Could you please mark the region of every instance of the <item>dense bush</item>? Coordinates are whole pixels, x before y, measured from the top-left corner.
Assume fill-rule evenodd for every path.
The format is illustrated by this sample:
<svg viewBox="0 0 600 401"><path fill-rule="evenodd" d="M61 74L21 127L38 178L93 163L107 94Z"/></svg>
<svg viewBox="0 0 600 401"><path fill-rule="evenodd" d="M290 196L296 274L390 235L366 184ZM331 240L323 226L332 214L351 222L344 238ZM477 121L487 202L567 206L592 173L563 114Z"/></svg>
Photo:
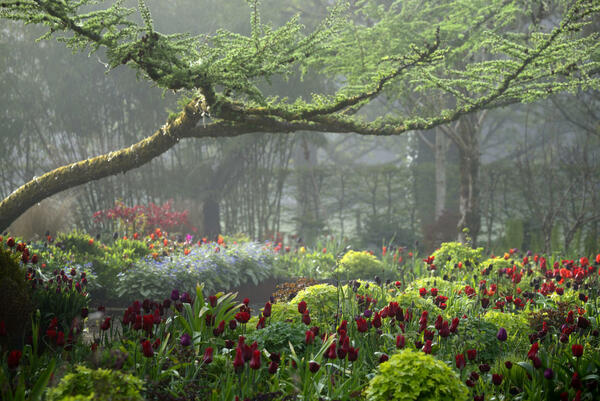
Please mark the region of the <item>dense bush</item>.
<svg viewBox="0 0 600 401"><path fill-rule="evenodd" d="M22 342L25 335L26 328L30 322L30 315L33 308L31 297L31 285L27 278L27 274L26 269L21 266L19 261L20 253L15 251L10 248L5 246L0 236L0 324L4 325L5 335L0 335L0 345L7 346L14 346ZM15 248L14 240L10 237L9 239Z"/></svg>
<svg viewBox="0 0 600 401"><path fill-rule="evenodd" d="M144 399L139 392L143 390L143 381L135 376L123 373L117 370L97 369L90 369L83 366L77 366L75 372L65 375L56 387L51 389L48 393L47 401L82 400L86 400L90 399L100 401L143 401Z"/></svg>
<svg viewBox="0 0 600 401"><path fill-rule="evenodd" d="M424 401L445 400L466 401L468 397L468 389L460 380L457 374L443 362L429 355L411 350L404 350L399 353L392 355L388 361L381 364L376 375L370 380L366 395L368 401Z"/></svg>
<svg viewBox="0 0 600 401"><path fill-rule="evenodd" d="M359 251L349 250L342 258L336 270L336 273L340 274L341 278L348 279L356 279L360 278L367 279L372 279L376 276L384 277L384 264L373 255L365 251Z"/></svg>
<svg viewBox="0 0 600 401"><path fill-rule="evenodd" d="M203 282L207 291L227 290L248 282L256 284L276 274L273 265L274 254L257 243L250 242L223 246L212 243L197 245L192 245L187 248L163 256L156 254L138 260L129 268L117 274L118 282L115 289L120 297L126 295L136 298L154 298L159 299L164 297L169 288L177 288L183 291L194 291L196 283Z"/></svg>

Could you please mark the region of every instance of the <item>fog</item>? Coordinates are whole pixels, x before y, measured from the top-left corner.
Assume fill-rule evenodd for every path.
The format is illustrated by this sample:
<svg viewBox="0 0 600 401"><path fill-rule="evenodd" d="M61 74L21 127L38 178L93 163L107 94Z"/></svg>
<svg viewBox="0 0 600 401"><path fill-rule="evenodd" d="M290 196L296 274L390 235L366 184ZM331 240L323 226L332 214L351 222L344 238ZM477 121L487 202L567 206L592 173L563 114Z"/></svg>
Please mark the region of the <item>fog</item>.
<svg viewBox="0 0 600 401"><path fill-rule="evenodd" d="M111 237L119 228L111 221L94 222L93 213L113 208L117 200L130 207L152 203L161 205L172 199L172 210L188 211L188 226L180 228L182 234L209 235L243 233L259 241L278 236L309 244L326 237L345 238L358 246L375 247L390 243L430 250L459 236L460 138L469 129L476 138L481 165L478 172L475 241L490 250L514 247L529 249L588 251L598 246L600 168L598 107L599 93L592 90L557 94L543 101L499 107L477 112L435 129L408 132L391 137L315 132L249 134L232 138L182 139L178 145L141 167L66 190L29 209L8 230L25 238L41 238L46 233L79 229ZM124 65L108 71L105 50L73 52L57 41L35 41L45 30L1 20L0 85L2 89L0 123L0 197L5 198L23 184L62 165L120 149L151 134L165 123L169 113L181 110L177 102L185 93L161 89ZM226 29L243 34L250 34L250 10L244 1L182 1L148 1L157 32L188 32L204 36ZM332 94L345 83L341 74L327 74L319 64L300 78L300 73L256 82L263 92L281 97L310 99L312 93ZM308 31L327 15L327 4L265 1L261 8L263 21L278 27L297 12ZM393 87L358 112L368 120L374 120L383 111L412 110L430 102L429 115L446 106L414 92L397 96ZM516 224L528 232L518 244L505 232ZM555 233L553 243L544 240L549 218Z"/></svg>

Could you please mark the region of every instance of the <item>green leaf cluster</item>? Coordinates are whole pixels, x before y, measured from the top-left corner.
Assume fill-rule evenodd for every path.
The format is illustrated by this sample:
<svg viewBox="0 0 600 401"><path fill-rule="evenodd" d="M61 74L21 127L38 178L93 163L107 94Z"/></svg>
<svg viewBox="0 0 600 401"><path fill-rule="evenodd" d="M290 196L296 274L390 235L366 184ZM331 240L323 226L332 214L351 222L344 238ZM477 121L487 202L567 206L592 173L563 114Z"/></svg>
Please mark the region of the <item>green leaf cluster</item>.
<svg viewBox="0 0 600 401"><path fill-rule="evenodd" d="M371 379L365 393L367 401L425 401L444 400L467 401L469 394L468 390L454 371L443 362L430 355L420 352L407 349L392 355L388 361L380 364L377 374Z"/></svg>
<svg viewBox="0 0 600 401"><path fill-rule="evenodd" d="M140 393L143 389L144 382L139 378L122 372L117 370L97 369L91 369L80 365L75 368L75 372L69 373L63 377L57 386L49 390L47 397L48 401L62 401L66 398L79 400L84 399L92 399L102 401L143 401L144 399Z"/></svg>
<svg viewBox="0 0 600 401"><path fill-rule="evenodd" d="M373 279L373 277L377 275L382 276L384 272L384 264L373 255L365 251L359 251L349 250L342 258L335 272L340 274L342 278L351 279L363 278L364 279Z"/></svg>
<svg viewBox="0 0 600 401"><path fill-rule="evenodd" d="M283 321L276 321L268 325L263 329L252 331L247 337L247 343L251 343L256 340L260 349L265 349L270 353L289 353L289 343L294 344L294 348L297 353L303 353L305 346L304 340L307 326L300 323L291 323Z"/></svg>

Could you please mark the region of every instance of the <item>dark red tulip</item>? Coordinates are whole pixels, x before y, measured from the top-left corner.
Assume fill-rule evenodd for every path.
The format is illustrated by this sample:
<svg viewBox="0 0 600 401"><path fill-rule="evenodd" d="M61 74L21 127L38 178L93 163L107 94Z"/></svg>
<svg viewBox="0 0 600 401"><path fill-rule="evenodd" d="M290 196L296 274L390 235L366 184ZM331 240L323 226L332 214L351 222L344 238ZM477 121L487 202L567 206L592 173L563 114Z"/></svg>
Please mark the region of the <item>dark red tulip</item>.
<svg viewBox="0 0 600 401"><path fill-rule="evenodd" d="M261 364L261 354L259 350L254 350L249 365L251 369L256 370L260 368Z"/></svg>
<svg viewBox="0 0 600 401"><path fill-rule="evenodd" d="M388 361L389 359L388 355L384 353L382 353L379 359L379 363L382 363Z"/></svg>
<svg viewBox="0 0 600 401"><path fill-rule="evenodd" d="M348 361L352 362L357 360L358 356L359 348L356 348L350 347L348 351Z"/></svg>
<svg viewBox="0 0 600 401"><path fill-rule="evenodd" d="M235 351L235 357L233 363L234 368L236 372L240 372L243 369L244 365L244 361L242 349L238 346Z"/></svg>
<svg viewBox="0 0 600 401"><path fill-rule="evenodd" d="M109 329L110 327L110 322L111 318L109 317L107 317L101 325L101 330L105 331Z"/></svg>
<svg viewBox="0 0 600 401"><path fill-rule="evenodd" d="M314 342L315 336L314 332L311 330L307 330L305 333L305 342L308 346L308 344L312 344Z"/></svg>
<svg viewBox="0 0 600 401"><path fill-rule="evenodd" d="M307 308L307 303L304 301L300 301L298 304L298 311L300 314L304 314L306 312Z"/></svg>
<svg viewBox="0 0 600 401"><path fill-rule="evenodd" d="M405 339L404 335L397 335L396 340L396 348L401 349L403 349L405 345Z"/></svg>
<svg viewBox="0 0 600 401"><path fill-rule="evenodd" d="M337 354L336 351L336 344L337 343L333 342L325 353L325 357L332 360L336 359Z"/></svg>
<svg viewBox="0 0 600 401"><path fill-rule="evenodd" d="M263 316L266 317L270 317L271 315L272 310L272 306L270 302L267 302L263 310Z"/></svg>
<svg viewBox="0 0 600 401"><path fill-rule="evenodd" d="M279 366L277 362L271 361L269 365L268 372L271 374L275 374L277 372L278 366Z"/></svg>
<svg viewBox="0 0 600 401"><path fill-rule="evenodd" d="M460 370L462 370L466 365L464 354L457 354L455 357L455 359L456 367Z"/></svg>
<svg viewBox="0 0 600 401"><path fill-rule="evenodd" d="M308 309L303 314L302 318L302 322L306 325L310 325L311 321L311 320Z"/></svg>
<svg viewBox="0 0 600 401"><path fill-rule="evenodd" d="M573 344L572 347L572 355L578 358L582 356L584 348L583 345L577 344Z"/></svg>
<svg viewBox="0 0 600 401"><path fill-rule="evenodd" d="M144 340L142 343L142 348L143 354L144 356L149 358L153 356L154 355L154 351L151 342L148 340Z"/></svg>
<svg viewBox="0 0 600 401"><path fill-rule="evenodd" d="M19 350L13 350L9 352L7 359L8 368L11 369L15 369L18 367L20 360L22 356L22 352Z"/></svg>
<svg viewBox="0 0 600 401"><path fill-rule="evenodd" d="M312 373L316 373L320 368L320 364L314 361L310 361L309 364L309 369Z"/></svg>
<svg viewBox="0 0 600 401"><path fill-rule="evenodd" d="M213 348L211 347L207 347L204 354L203 359L203 363L206 364L210 364L213 360Z"/></svg>
<svg viewBox="0 0 600 401"><path fill-rule="evenodd" d="M493 375L492 373L492 380L493 384L497 386L501 385L503 378L504 377L500 374L498 374L494 373Z"/></svg>
<svg viewBox="0 0 600 401"><path fill-rule="evenodd" d="M357 330L362 333L367 331L368 329L367 323L365 319L363 317L359 317L356 321L357 326Z"/></svg>
<svg viewBox="0 0 600 401"><path fill-rule="evenodd" d="M477 353L476 349L469 349L468 351L467 349L467 354L468 360L475 360L477 355Z"/></svg>
<svg viewBox="0 0 600 401"><path fill-rule="evenodd" d="M218 326L214 329L213 330L213 334L218 337L219 336L224 332L225 328L225 321L223 320L222 319Z"/></svg>

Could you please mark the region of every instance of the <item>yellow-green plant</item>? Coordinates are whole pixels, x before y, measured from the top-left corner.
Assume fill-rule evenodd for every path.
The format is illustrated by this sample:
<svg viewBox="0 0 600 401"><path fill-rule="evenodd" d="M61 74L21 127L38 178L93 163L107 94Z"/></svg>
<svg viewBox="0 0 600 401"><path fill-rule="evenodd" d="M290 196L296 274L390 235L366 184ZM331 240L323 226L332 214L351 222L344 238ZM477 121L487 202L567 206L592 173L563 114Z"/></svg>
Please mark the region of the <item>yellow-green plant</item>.
<svg viewBox="0 0 600 401"><path fill-rule="evenodd" d="M373 279L373 277L377 275L382 276L384 273L384 266L382 262L366 251L359 251L349 250L342 258L335 272L341 274L342 278L356 279L357 278Z"/></svg>
<svg viewBox="0 0 600 401"><path fill-rule="evenodd" d="M420 352L407 349L394 355L386 362L380 364L377 374L371 379L366 390L366 400L371 401L428 401L440 400L467 401L469 392L467 388L452 369L443 362L430 355Z"/></svg>
<svg viewBox="0 0 600 401"><path fill-rule="evenodd" d="M116 370L98 369L92 369L82 366L77 366L75 372L68 374L62 378L57 387L49 390L47 398L48 401L61 401L68 397L76 397L68 399L89 399L84 397L89 397L94 400L103 401L145 401L139 392L142 391L144 382L139 378Z"/></svg>

